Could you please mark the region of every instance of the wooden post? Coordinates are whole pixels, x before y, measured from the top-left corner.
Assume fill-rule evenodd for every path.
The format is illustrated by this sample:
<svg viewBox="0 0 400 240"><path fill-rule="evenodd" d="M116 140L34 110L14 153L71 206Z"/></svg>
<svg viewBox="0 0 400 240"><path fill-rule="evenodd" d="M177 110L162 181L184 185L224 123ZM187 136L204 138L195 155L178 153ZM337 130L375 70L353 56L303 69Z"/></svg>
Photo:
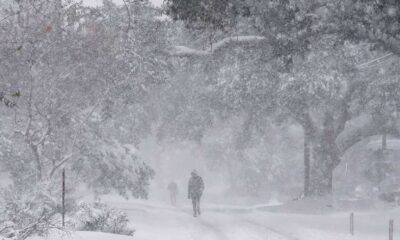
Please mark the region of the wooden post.
<svg viewBox="0 0 400 240"><path fill-rule="evenodd" d="M377 162L377 166L378 188L380 192L382 187L382 182L385 178L384 169L385 159L385 155L387 148L387 138L386 129L384 129L384 130L381 141L381 148L380 153L378 156Z"/></svg>
<svg viewBox="0 0 400 240"><path fill-rule="evenodd" d="M386 129L384 133L382 136L382 150L387 150L387 138Z"/></svg>
<svg viewBox="0 0 400 240"><path fill-rule="evenodd" d="M393 240L394 225L394 220L389 220L389 240Z"/></svg>
<svg viewBox="0 0 400 240"><path fill-rule="evenodd" d="M308 134L308 133L305 129L304 134L304 196L306 197L310 195L310 140Z"/></svg>
<svg viewBox="0 0 400 240"><path fill-rule="evenodd" d="M65 169L63 169L62 172L62 225L64 228L65 224Z"/></svg>
<svg viewBox="0 0 400 240"><path fill-rule="evenodd" d="M350 216L350 234L353 235L354 235L354 213L351 213Z"/></svg>

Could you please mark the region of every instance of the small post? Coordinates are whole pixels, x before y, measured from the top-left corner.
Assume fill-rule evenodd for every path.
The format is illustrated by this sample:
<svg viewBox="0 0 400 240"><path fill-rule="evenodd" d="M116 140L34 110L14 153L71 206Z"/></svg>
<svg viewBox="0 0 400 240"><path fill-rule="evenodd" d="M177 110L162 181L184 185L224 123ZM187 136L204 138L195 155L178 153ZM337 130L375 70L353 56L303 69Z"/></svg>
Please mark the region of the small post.
<svg viewBox="0 0 400 240"><path fill-rule="evenodd" d="M351 213L350 216L350 233L353 237L354 233L354 213Z"/></svg>
<svg viewBox="0 0 400 240"><path fill-rule="evenodd" d="M63 169L62 172L62 225L64 228L65 224L65 169Z"/></svg>
<svg viewBox="0 0 400 240"><path fill-rule="evenodd" d="M304 197L308 197L310 194L310 156L311 158L310 151L310 139L308 135L307 136L307 132L305 129L304 138Z"/></svg>
<svg viewBox="0 0 400 240"><path fill-rule="evenodd" d="M389 220L389 240L393 240L394 225L394 220L390 219L392 220Z"/></svg>
<svg viewBox="0 0 400 240"><path fill-rule="evenodd" d="M387 150L387 136L386 131L382 136L382 150Z"/></svg>

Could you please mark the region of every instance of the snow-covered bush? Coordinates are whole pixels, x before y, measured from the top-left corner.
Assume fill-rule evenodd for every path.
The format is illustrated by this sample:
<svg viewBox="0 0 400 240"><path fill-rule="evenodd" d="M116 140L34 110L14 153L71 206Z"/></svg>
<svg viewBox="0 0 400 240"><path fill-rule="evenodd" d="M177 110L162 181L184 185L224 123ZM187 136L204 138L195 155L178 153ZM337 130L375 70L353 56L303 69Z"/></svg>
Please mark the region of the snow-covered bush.
<svg viewBox="0 0 400 240"><path fill-rule="evenodd" d="M108 206L108 205L99 201L97 201L91 204L87 203L81 203L76 214L77 222L76 226L77 230L90 231L98 231L117 234L128 235L133 236L135 230L128 228L127 224L129 222L127 214L122 211L116 209Z"/></svg>
<svg viewBox="0 0 400 240"><path fill-rule="evenodd" d="M139 157L135 146L131 144L124 144L114 139L102 139L95 141L90 141L82 144L82 157L73 166L72 171L77 172L86 172L81 176L83 181L98 194L107 194L114 190L119 194L127 198L131 197L148 199L148 190L151 181L155 175L155 171Z"/></svg>
<svg viewBox="0 0 400 240"><path fill-rule="evenodd" d="M58 210L57 209L57 204L54 198L45 189L47 188L39 188L34 191L30 191L22 192L14 187L10 187L1 191L0 206L0 237L5 237L6 239L23 240L33 235L45 235L52 229L61 229L60 217L57 217Z"/></svg>

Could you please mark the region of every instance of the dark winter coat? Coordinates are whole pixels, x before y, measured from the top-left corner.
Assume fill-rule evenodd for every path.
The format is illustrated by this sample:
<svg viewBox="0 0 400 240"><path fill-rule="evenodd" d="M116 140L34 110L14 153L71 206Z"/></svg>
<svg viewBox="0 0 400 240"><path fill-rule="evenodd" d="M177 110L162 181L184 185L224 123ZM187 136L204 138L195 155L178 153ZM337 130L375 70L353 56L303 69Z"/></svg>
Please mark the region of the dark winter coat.
<svg viewBox="0 0 400 240"><path fill-rule="evenodd" d="M200 198L204 190L204 184L203 180L200 176L196 175L192 175L190 179L189 178L188 189L188 198L191 199L196 198Z"/></svg>
<svg viewBox="0 0 400 240"><path fill-rule="evenodd" d="M178 193L178 187L176 183L175 182L171 182L168 186L168 190L171 192L169 193L176 194Z"/></svg>

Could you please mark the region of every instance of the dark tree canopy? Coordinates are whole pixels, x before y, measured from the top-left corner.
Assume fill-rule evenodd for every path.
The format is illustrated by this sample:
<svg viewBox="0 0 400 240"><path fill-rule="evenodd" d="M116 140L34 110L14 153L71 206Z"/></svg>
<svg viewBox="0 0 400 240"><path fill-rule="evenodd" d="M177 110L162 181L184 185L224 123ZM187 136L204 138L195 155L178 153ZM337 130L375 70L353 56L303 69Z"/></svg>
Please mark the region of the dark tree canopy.
<svg viewBox="0 0 400 240"><path fill-rule="evenodd" d="M309 47L310 41L324 34L333 34L341 36L341 41L348 40L357 42L362 41L368 41L383 49L400 55L400 2L396 0L356 0L334 1L318 0L308 1L286 0L258 0L254 1L238 0L203 0L199 1L193 0L188 1L182 0L166 0L166 12L175 20L183 20L189 28L203 27L215 30L228 30L236 27L238 22L245 20L250 22L252 33L260 34L267 37L274 48L276 55L288 55L305 52Z"/></svg>
<svg viewBox="0 0 400 240"><path fill-rule="evenodd" d="M183 20L187 22L187 27L198 28L203 28L210 25L213 30L222 29L231 26L237 16L248 16L249 12L249 9L246 5L245 0L165 0L167 7L166 11L168 15L172 16L174 20Z"/></svg>
<svg viewBox="0 0 400 240"><path fill-rule="evenodd" d="M400 56L400 1L396 0L349 0L347 1L341 1L333 12L332 22L337 24L337 32L341 33L345 39L353 41L368 41L372 43L377 47Z"/></svg>
<svg viewBox="0 0 400 240"><path fill-rule="evenodd" d="M223 1L189 1L167 0L167 12L175 20L182 20L190 30L199 26L218 34L215 45L219 45L226 37L218 42L218 38L233 36L231 43L237 35L236 45L229 45L223 55L235 55L235 70L255 58L256 54L250 54L252 47L257 50L261 48L247 45L238 36L258 36L264 39L262 47L269 51L264 60L259 61L263 70L268 71L266 66L281 65L284 71L279 71L279 66L269 70L276 73L280 87L272 88L277 94L277 109L284 110L282 116L289 116L304 128L305 135L311 139L314 162L313 171L313 193L326 194L332 190L333 171L339 164L344 153L362 139L381 134L391 128L392 133L398 132L393 119L393 108L387 106L389 101L396 102L399 96L395 94L398 85L396 65L389 61L378 69L374 67L362 74L356 63L365 62L383 55L400 55L400 5L399 1L348 0L340 1L316 0L259 0L247 1L227 0L222 2L226 5L215 6ZM225 83L237 78L238 85L247 83L242 70L221 81ZM243 62L236 61L241 50L246 56ZM242 103L246 101L236 92L233 99L241 99L237 102ZM266 82L272 81L272 75L266 75ZM258 76L254 82L261 83L263 78ZM247 106L244 111L255 109ZM255 96L256 91L251 91L250 95ZM196 36L197 31L190 31ZM221 72L228 72L221 67ZM364 122L359 125L353 122ZM361 64L366 67L371 64ZM380 62L372 60L372 63Z"/></svg>

